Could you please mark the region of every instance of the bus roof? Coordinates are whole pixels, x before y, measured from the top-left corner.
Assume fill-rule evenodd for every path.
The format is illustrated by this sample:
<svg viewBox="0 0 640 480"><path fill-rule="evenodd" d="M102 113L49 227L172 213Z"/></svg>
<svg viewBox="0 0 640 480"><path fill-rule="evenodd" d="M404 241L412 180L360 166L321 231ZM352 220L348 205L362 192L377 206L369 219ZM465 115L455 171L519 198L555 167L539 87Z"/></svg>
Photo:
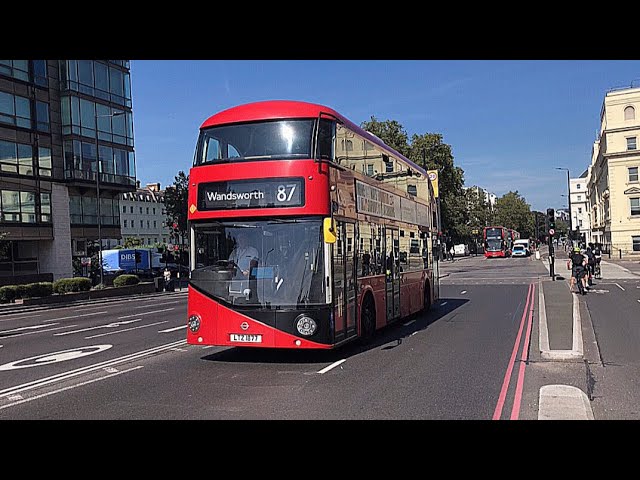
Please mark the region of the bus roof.
<svg viewBox="0 0 640 480"><path fill-rule="evenodd" d="M254 121L299 118L316 118L322 113L331 115L337 118L350 129L385 150L404 161L413 168L426 176L426 170L384 143L381 139L360 127L333 109L324 105L300 101L286 100L269 100L249 103L235 106L212 115L203 122L200 129L221 125Z"/></svg>

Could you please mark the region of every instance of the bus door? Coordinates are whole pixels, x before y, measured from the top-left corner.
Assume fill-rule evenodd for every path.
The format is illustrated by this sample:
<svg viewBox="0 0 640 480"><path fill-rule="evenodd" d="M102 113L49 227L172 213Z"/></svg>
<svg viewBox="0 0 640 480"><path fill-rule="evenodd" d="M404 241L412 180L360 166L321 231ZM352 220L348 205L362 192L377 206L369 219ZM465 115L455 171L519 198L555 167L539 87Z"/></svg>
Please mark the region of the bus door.
<svg viewBox="0 0 640 480"><path fill-rule="evenodd" d="M399 255L399 230L386 227L385 234L386 290L386 298L387 322L400 317L400 288Z"/></svg>
<svg viewBox="0 0 640 480"><path fill-rule="evenodd" d="M341 341L356 334L356 286L355 263L355 224L343 221L336 221L336 241L333 247L333 283L335 331L335 341Z"/></svg>

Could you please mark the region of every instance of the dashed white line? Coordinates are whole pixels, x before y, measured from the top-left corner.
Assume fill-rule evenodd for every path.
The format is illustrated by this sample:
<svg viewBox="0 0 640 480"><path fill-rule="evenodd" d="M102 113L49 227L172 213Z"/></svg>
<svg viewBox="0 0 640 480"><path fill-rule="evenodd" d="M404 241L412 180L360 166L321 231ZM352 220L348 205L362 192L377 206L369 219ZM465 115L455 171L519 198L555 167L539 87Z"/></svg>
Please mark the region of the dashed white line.
<svg viewBox="0 0 640 480"><path fill-rule="evenodd" d="M173 306L172 308L163 309L141 313L134 314L122 316L117 318L118 320L133 317L145 315L148 315L156 313L164 312L174 310Z"/></svg>
<svg viewBox="0 0 640 480"><path fill-rule="evenodd" d="M160 332L158 333L169 333L175 331L182 330L186 328L186 325L182 325L177 327L158 331Z"/></svg>
<svg viewBox="0 0 640 480"><path fill-rule="evenodd" d="M85 339L91 339L105 336L134 330L153 326L164 323L167 323L167 321L160 321L162 322L157 322L150 324L133 327L127 329L123 329L115 331L85 337Z"/></svg>
<svg viewBox="0 0 640 480"><path fill-rule="evenodd" d="M460 292L460 294L464 294L468 292L465 290L464 290Z"/></svg>
<svg viewBox="0 0 640 480"><path fill-rule="evenodd" d="M342 359L324 368L316 373L323 374L338 366L344 362L346 361L346 359Z"/></svg>
<svg viewBox="0 0 640 480"><path fill-rule="evenodd" d="M619 288L624 291L626 290L622 287L622 286L617 283L613 283Z"/></svg>

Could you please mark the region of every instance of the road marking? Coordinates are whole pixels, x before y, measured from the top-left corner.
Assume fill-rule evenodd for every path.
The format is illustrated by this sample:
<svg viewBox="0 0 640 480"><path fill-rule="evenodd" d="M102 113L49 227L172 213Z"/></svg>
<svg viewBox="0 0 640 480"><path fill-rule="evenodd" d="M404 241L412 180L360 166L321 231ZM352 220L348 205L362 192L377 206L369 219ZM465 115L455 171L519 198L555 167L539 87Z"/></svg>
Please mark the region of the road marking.
<svg viewBox="0 0 640 480"><path fill-rule="evenodd" d="M414 319L412 320L411 320L403 324L403 326L406 326L404 327L411 325L411 324L416 322L416 320Z"/></svg>
<svg viewBox="0 0 640 480"><path fill-rule="evenodd" d="M106 376L90 380L49 392L31 397L25 399L25 398L20 395L13 396L8 398L13 398L20 399L12 403L0 406L0 410L24 403L28 402L49 396L55 394L59 393L79 387L87 385L95 382L105 380L112 377L137 370L138 369L143 368L143 366L137 366L130 369L121 371L117 371Z"/></svg>
<svg viewBox="0 0 640 480"><path fill-rule="evenodd" d="M162 330L161 330L157 333L169 333L175 331L181 330L186 328L186 325L181 325L183 326L180 326L168 329Z"/></svg>
<svg viewBox="0 0 640 480"><path fill-rule="evenodd" d="M181 345L186 345L186 340L180 340L171 343L155 347L142 351L97 363L97 364L85 366L74 370L63 372L44 378L0 390L0 400L4 396L8 396L61 381L68 380L74 377L127 362L141 359Z"/></svg>
<svg viewBox="0 0 640 480"><path fill-rule="evenodd" d="M111 332L104 333L85 337L85 339L91 339L109 335L122 333L123 332L149 327L157 325L164 323L166 323L169 321L159 321L161 322L157 322L150 324L133 327L127 329L123 329ZM137 319L140 320L142 319Z"/></svg>
<svg viewBox="0 0 640 480"><path fill-rule="evenodd" d="M99 325L91 327L88 327L77 330L55 334L54 336L61 336L88 331L105 328L116 328L122 325L142 320L143 319L139 318L138 319L120 322L114 322L107 324L103 325Z"/></svg>
<svg viewBox="0 0 640 480"><path fill-rule="evenodd" d="M621 290L625 291L625 289L617 283L613 283L618 286L618 288L622 289Z"/></svg>
<svg viewBox="0 0 640 480"><path fill-rule="evenodd" d="M0 370L8 370L33 367L75 359L104 351L110 349L113 345L106 344L104 345L98 345L76 348L40 355L0 365Z"/></svg>
<svg viewBox="0 0 640 480"><path fill-rule="evenodd" d="M445 301L444 301L439 305L443 306L447 304L449 302ZM640 288L639 286L638 288Z"/></svg>
<svg viewBox="0 0 640 480"><path fill-rule="evenodd" d="M71 325L66 325L58 327L45 329L41 330L32 331L15 334L6 335L6 337L16 337L41 333L64 329L77 327L76 323Z"/></svg>
<svg viewBox="0 0 640 480"><path fill-rule="evenodd" d="M102 312L97 312L71 316L55 318L48 321L54 321L70 319L84 317L97 315L104 314L108 313L108 311L100 311Z"/></svg>
<svg viewBox="0 0 640 480"><path fill-rule="evenodd" d="M4 318L2 319L3 321L8 320L14 320L18 319L22 317L34 317L41 316L41 314L25 313L26 314L21 314L17 315L7 314L6 317L13 317L11 318Z"/></svg>
<svg viewBox="0 0 640 480"><path fill-rule="evenodd" d="M322 374L323 374L338 366L344 362L346 361L346 359L342 359L332 364L317 372L317 373Z"/></svg>
<svg viewBox="0 0 640 480"><path fill-rule="evenodd" d="M148 315L156 313L164 312L174 310L173 306L172 308L164 309L153 311L135 314L118 317L117 318L118 320L137 316Z"/></svg>
<svg viewBox="0 0 640 480"><path fill-rule="evenodd" d="M464 290L459 293L461 294L466 294L467 292L468 291Z"/></svg>

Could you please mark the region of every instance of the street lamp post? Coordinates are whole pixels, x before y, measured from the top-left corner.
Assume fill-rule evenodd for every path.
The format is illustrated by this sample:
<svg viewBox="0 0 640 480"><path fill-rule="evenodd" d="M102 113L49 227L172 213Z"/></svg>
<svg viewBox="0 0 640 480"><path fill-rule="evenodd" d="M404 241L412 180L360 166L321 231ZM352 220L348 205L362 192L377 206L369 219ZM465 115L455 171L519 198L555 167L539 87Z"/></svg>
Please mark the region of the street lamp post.
<svg viewBox="0 0 640 480"><path fill-rule="evenodd" d="M110 114L102 115L95 114L96 125L95 126L96 165L96 193L97 215L98 240L100 275L100 284L103 284L104 280L102 252L101 214L100 201L100 183L101 163L99 151L98 126L98 118L105 117L112 117L124 115L125 111L118 111Z"/></svg>
<svg viewBox="0 0 640 480"><path fill-rule="evenodd" d="M571 232L573 231L572 216L571 206L570 187L570 172L568 168L560 167L556 167L556 169L561 170L565 170L567 173L567 180L568 192L567 197L569 213L569 231Z"/></svg>

